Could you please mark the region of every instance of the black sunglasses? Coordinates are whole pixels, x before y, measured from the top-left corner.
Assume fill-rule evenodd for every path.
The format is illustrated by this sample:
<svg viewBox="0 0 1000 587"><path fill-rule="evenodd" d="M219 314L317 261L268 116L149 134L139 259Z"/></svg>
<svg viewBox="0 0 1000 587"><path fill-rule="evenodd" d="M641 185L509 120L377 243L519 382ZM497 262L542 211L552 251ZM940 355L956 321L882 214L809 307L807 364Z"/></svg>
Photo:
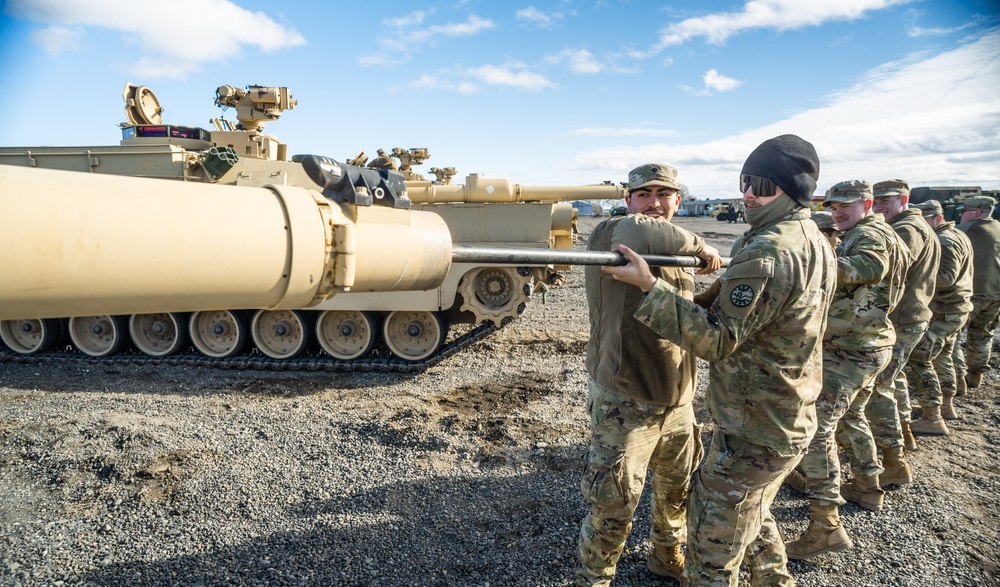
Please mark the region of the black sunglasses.
<svg viewBox="0 0 1000 587"><path fill-rule="evenodd" d="M774 182L767 178L743 174L740 177L740 192L744 194L749 187L753 187L753 195L757 197L770 197L775 195L777 186Z"/></svg>

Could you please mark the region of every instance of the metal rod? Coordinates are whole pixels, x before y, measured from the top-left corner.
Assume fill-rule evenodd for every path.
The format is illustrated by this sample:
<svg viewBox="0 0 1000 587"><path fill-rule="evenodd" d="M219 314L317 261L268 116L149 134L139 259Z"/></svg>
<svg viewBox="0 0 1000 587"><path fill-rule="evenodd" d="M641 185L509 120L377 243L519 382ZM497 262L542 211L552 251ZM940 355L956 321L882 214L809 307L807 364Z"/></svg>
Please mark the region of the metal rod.
<svg viewBox="0 0 1000 587"><path fill-rule="evenodd" d="M578 265L601 266L623 266L629 262L624 255L616 252L586 251L573 251L554 249L543 249L508 247L491 247L460 245L452 245L452 263L472 263L518 265ZM705 265L705 261L695 256L665 255L641 255L650 266L663 267L700 267ZM731 258L723 257L723 268L729 264Z"/></svg>

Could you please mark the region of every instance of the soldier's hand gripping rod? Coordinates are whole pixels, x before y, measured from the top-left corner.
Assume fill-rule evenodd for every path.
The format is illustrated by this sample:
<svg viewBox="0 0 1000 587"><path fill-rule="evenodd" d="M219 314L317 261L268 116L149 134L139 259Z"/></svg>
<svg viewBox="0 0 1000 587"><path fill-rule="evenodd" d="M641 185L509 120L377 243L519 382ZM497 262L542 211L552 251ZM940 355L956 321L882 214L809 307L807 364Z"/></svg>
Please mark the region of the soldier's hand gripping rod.
<svg viewBox="0 0 1000 587"><path fill-rule="evenodd" d="M452 246L452 263L460 263L521 265L578 265L601 266L623 266L628 264L628 260L622 253L594 251L572 251L553 249L540 249L509 247L489 247L462 245L457 244ZM650 266L663 267L703 267L706 263L703 259L692 256L668 255L641 255ZM730 257L722 257L722 266L726 267L730 262Z"/></svg>

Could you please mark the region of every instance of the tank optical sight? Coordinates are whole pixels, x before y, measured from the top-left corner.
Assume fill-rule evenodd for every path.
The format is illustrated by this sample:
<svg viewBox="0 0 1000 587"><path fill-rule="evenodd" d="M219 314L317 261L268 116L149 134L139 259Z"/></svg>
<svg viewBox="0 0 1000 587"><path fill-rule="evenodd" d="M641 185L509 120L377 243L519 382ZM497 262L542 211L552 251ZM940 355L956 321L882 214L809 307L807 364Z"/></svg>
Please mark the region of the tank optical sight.
<svg viewBox="0 0 1000 587"><path fill-rule="evenodd" d="M402 174L386 169L372 169L341 163L327 157L311 155L294 155L293 161L301 164L309 177L323 189L323 195L332 200L360 206L368 206L377 205L400 209L409 209L411 203L408 197Z"/></svg>

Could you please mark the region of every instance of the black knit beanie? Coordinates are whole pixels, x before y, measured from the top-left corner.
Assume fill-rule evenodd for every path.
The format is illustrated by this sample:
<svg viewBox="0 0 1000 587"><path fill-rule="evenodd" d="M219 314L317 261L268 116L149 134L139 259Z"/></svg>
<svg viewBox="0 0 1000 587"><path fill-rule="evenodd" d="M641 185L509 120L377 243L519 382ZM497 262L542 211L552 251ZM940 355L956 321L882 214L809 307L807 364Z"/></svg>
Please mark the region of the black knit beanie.
<svg viewBox="0 0 1000 587"><path fill-rule="evenodd" d="M771 180L800 205L808 207L816 187L819 174L819 159L812 144L795 135L785 134L768 140L759 145L748 157L740 174L763 177Z"/></svg>

